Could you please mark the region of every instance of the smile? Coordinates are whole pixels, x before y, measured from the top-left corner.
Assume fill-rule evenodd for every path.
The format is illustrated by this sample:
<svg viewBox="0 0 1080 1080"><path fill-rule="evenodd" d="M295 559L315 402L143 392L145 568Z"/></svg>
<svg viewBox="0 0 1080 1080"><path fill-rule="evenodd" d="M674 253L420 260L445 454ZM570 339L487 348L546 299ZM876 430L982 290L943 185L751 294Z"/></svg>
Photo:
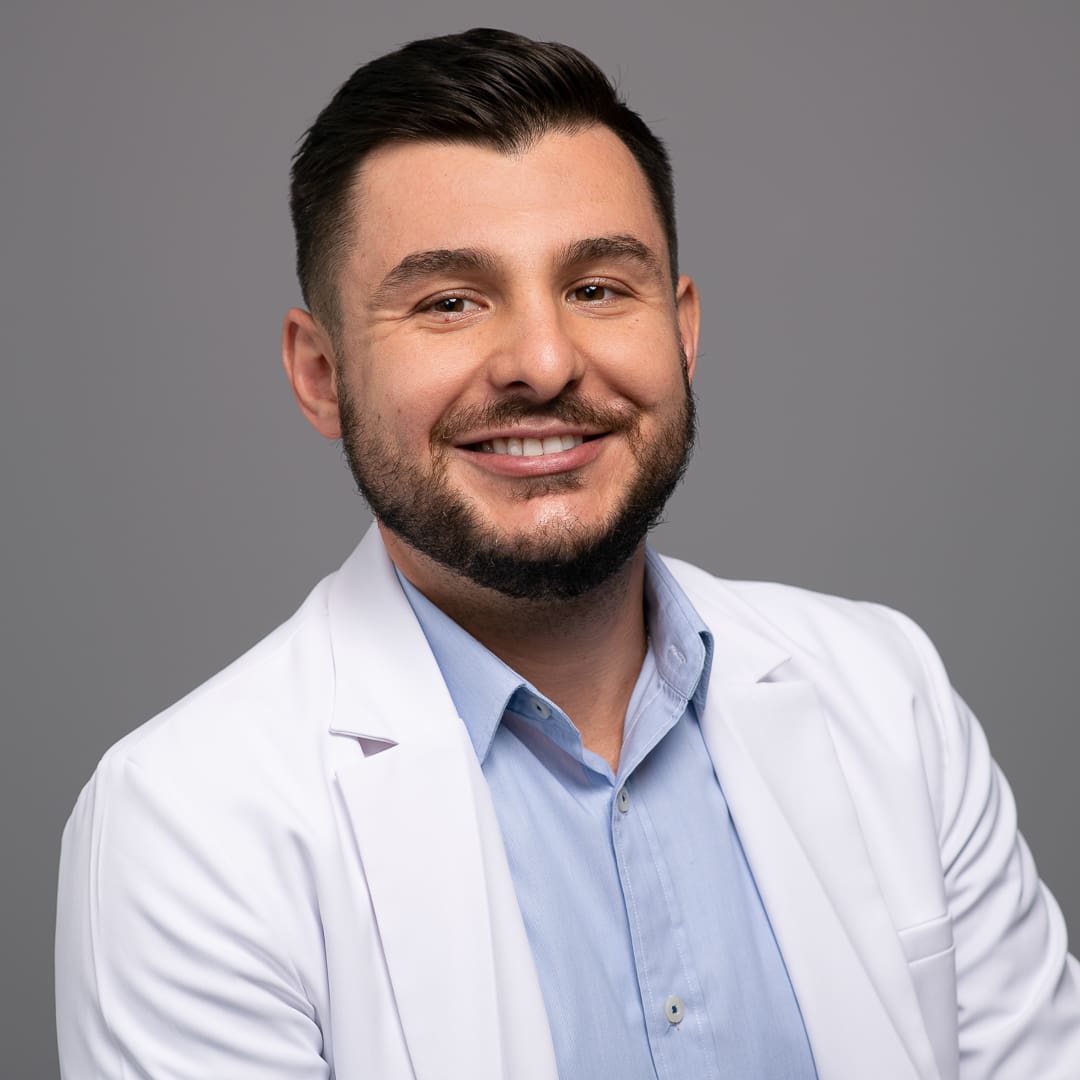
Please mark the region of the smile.
<svg viewBox="0 0 1080 1080"><path fill-rule="evenodd" d="M542 438L496 438L482 442L478 446L479 452L522 457L533 457L564 452L584 443L584 437L579 435L555 435Z"/></svg>
<svg viewBox="0 0 1080 1080"><path fill-rule="evenodd" d="M537 434L512 437L493 437L462 445L456 448L473 467L491 475L511 479L527 479L574 471L590 464L600 456L610 441L609 433L586 434L580 432L541 436Z"/></svg>

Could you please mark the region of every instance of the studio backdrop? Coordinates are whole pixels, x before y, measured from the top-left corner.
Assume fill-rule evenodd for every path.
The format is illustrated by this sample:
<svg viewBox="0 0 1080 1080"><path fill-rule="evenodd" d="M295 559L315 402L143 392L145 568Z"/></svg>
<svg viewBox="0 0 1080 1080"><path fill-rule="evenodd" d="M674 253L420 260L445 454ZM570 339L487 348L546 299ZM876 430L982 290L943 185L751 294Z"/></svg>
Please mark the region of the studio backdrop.
<svg viewBox="0 0 1080 1080"><path fill-rule="evenodd" d="M2 782L5 1076L54 1077L51 943L60 830L80 788L109 744L206 679L280 622L359 539L368 521L337 447L322 443L297 413L279 364L280 317L298 298L287 209L288 165L297 140L336 87L362 62L413 38L489 24L576 45L599 61L669 146L676 166L683 269L697 278L706 313L698 380L701 443L654 543L726 577L775 579L900 607L928 629L1018 795L1021 827L1076 933L1080 933L1077 701L1080 406L1080 7L1073 3L674 0L668 3L488 2L143 4L132 1L34 4L19 0L5 11L2 57L4 388L2 394L4 590Z"/></svg>

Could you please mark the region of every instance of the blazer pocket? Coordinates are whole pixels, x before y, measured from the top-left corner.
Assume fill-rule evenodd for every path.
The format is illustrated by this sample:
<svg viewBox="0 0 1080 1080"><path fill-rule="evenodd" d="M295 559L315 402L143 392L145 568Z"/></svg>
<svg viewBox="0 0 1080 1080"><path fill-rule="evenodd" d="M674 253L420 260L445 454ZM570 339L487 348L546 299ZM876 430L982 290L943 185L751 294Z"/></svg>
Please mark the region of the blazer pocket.
<svg viewBox="0 0 1080 1080"><path fill-rule="evenodd" d="M899 930L898 934L909 965L945 952L953 948L953 934L951 916L947 913L938 917Z"/></svg>
<svg viewBox="0 0 1080 1080"><path fill-rule="evenodd" d="M958 1072L958 1004L956 994L955 955L951 917L947 914L898 931L919 1002L923 1019L941 1075L947 1078L956 1077Z"/></svg>

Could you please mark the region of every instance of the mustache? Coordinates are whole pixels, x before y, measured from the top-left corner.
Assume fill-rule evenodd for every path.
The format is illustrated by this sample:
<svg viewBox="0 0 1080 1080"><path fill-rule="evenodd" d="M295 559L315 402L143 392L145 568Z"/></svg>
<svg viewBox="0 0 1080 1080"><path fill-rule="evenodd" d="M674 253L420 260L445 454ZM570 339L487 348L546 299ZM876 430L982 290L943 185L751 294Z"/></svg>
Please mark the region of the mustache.
<svg viewBox="0 0 1080 1080"><path fill-rule="evenodd" d="M432 443L452 441L463 433L485 428L502 426L528 420L554 420L569 425L578 425L614 432L633 432L638 424L637 412L629 405L623 407L600 402L577 393L564 393L553 399L540 403L520 395L512 395L489 404L461 407L446 414L432 430Z"/></svg>

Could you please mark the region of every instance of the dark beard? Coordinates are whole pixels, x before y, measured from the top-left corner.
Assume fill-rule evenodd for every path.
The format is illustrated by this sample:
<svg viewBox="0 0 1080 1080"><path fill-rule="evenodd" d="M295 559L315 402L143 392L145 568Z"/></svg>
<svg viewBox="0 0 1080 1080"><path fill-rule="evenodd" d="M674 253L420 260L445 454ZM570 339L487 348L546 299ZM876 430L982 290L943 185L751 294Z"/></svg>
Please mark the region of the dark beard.
<svg viewBox="0 0 1080 1080"><path fill-rule="evenodd" d="M341 382L339 403L344 453L359 489L377 519L410 546L456 574L512 598L552 602L580 597L606 582L627 563L651 528L660 521L664 507L686 469L695 438L695 407L683 360L685 394L681 409L648 445L640 437L638 420L622 411L598 405L572 393L542 404L510 397L483 409L465 410L447 417L431 437L434 465L430 475L395 456L363 420ZM639 470L622 503L596 533L568 525L561 536L510 540L482 523L468 497L447 488L445 447L456 433L537 417L555 418L566 424L581 424L625 435ZM580 478L571 473L518 482L519 497L524 499L581 486Z"/></svg>

